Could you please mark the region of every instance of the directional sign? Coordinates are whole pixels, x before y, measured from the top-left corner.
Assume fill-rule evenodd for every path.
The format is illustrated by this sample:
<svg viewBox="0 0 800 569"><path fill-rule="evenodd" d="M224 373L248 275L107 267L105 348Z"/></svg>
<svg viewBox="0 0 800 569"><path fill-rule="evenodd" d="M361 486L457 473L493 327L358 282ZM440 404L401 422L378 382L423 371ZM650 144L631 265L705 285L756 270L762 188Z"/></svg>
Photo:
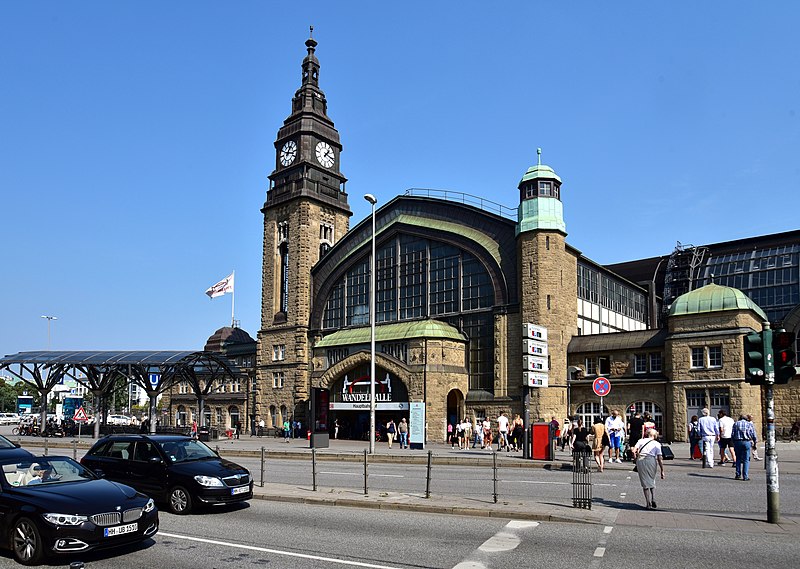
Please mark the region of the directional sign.
<svg viewBox="0 0 800 569"><path fill-rule="evenodd" d="M594 380L592 384L592 388L594 392L597 396L602 397L606 396L610 393L611 385L609 379L603 377L599 377Z"/></svg>
<svg viewBox="0 0 800 569"><path fill-rule="evenodd" d="M161 378L161 375L157 373L152 373L150 374L149 375L149 379L150 383L153 388L157 388Z"/></svg>
<svg viewBox="0 0 800 569"><path fill-rule="evenodd" d="M536 372L532 371L523 371L524 380L523 384L529 387L548 387L549 377L547 373Z"/></svg>
<svg viewBox="0 0 800 569"><path fill-rule="evenodd" d="M74 421L81 422L86 422L88 421L88 417L83 407L82 406L77 409L73 418Z"/></svg>
<svg viewBox="0 0 800 569"><path fill-rule="evenodd" d="M523 358L523 371L534 371L545 372L549 371L548 364L548 359L544 357L524 355Z"/></svg>

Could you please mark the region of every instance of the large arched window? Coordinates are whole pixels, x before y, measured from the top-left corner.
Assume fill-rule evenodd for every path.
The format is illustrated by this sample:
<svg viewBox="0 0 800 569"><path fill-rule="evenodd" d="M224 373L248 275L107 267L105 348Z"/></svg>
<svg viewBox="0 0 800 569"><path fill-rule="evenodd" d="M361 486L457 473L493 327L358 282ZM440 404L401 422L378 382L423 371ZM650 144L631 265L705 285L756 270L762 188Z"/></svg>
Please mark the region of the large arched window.
<svg viewBox="0 0 800 569"><path fill-rule="evenodd" d="M589 428L594 423L596 419L603 419L608 416L608 410L606 406L601 407L598 402L587 402L578 406L575 413L578 418L582 419L583 425Z"/></svg>

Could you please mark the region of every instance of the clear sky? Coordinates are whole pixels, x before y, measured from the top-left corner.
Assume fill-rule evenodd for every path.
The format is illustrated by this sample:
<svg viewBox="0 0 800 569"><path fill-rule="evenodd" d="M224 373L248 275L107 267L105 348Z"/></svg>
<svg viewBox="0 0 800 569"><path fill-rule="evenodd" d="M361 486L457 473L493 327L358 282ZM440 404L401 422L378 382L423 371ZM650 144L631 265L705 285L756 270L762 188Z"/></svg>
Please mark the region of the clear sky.
<svg viewBox="0 0 800 569"><path fill-rule="evenodd" d="M518 204L517 183L543 147L543 160L560 174L569 243L597 262L610 263L670 253L677 241L699 245L797 228L800 158L798 32L800 9L795 2L316 2L189 2L1 2L0 7L0 188L2 199L2 275L5 291L0 302L0 355L47 348L47 323L40 315L53 315L51 349L201 349L214 330L230 323L231 295L209 301L204 289L236 270L236 319L255 338L260 322L262 207L275 161L274 139L299 85L309 24L314 26L321 85L344 147L342 163L355 224L370 211L362 196L372 192L382 204L411 187L449 189L481 196L512 207Z"/></svg>

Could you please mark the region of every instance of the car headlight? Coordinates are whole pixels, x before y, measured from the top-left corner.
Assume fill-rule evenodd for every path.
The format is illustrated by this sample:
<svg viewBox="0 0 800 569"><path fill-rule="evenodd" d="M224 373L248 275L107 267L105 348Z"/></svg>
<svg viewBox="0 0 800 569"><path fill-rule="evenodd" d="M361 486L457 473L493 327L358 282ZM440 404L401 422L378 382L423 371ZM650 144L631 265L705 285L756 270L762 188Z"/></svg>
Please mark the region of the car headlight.
<svg viewBox="0 0 800 569"><path fill-rule="evenodd" d="M197 483L203 486L210 487L223 487L224 485L220 478L201 475L198 475L193 477Z"/></svg>
<svg viewBox="0 0 800 569"><path fill-rule="evenodd" d="M88 521L88 516L53 513L46 513L41 515L48 523L59 526L76 526Z"/></svg>
<svg viewBox="0 0 800 569"><path fill-rule="evenodd" d="M154 499L149 499L146 505L144 506L143 511L144 513L148 513L154 510L155 508L155 504L153 500Z"/></svg>

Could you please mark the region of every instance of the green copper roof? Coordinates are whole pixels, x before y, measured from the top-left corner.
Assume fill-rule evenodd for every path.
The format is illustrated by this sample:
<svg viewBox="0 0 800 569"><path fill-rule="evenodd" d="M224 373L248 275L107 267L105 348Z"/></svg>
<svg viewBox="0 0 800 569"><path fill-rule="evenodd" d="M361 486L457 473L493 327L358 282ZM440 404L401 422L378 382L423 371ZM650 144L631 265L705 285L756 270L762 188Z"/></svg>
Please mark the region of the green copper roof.
<svg viewBox="0 0 800 569"><path fill-rule="evenodd" d="M442 338L463 341L467 339L455 327L440 321L430 319L422 321L401 322L376 326L376 342L384 342L423 337L432 338ZM365 327L340 330L328 335L315 344L314 348L319 348L336 346L365 344L370 342L370 327Z"/></svg>
<svg viewBox="0 0 800 569"><path fill-rule="evenodd" d="M764 321L769 320L763 310L741 291L731 287L710 284L680 296L675 300L670 308L669 316L676 316L715 312L730 310L751 310L757 313Z"/></svg>
<svg viewBox="0 0 800 569"><path fill-rule="evenodd" d="M520 183L530 180L539 178L546 179L554 179L561 183L560 178L551 167L543 164L537 164L529 168L523 177Z"/></svg>
<svg viewBox="0 0 800 569"><path fill-rule="evenodd" d="M566 227L563 214L563 204L558 198L544 197L540 197L533 199L527 199L522 201L518 208L518 217L519 221L516 228L516 234L534 230L555 230L566 234Z"/></svg>

